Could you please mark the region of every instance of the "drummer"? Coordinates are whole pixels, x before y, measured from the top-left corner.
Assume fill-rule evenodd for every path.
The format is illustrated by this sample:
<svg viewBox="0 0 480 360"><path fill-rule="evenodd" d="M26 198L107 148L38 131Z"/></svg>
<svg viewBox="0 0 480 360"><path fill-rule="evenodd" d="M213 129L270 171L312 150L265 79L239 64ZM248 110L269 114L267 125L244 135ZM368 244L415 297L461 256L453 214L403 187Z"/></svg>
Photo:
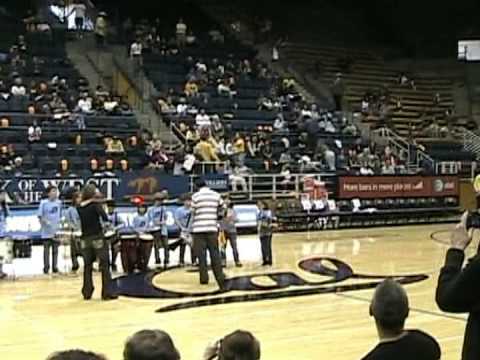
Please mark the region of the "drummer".
<svg viewBox="0 0 480 360"><path fill-rule="evenodd" d="M107 214L109 219L109 223L113 226L113 228L117 230L125 225L125 223L119 215L115 208L115 204L112 200L107 203ZM118 271L116 263L119 251L118 240L118 235L116 234L112 240L110 245L111 257L111 269L114 273Z"/></svg>
<svg viewBox="0 0 480 360"><path fill-rule="evenodd" d="M68 225L69 229L73 232L71 240L70 247L72 263L72 272L77 272L79 268L78 257L81 257L80 244L80 240L78 234L81 233L81 226L80 217L77 208L81 202L81 192L76 192L72 194L71 206L65 211L65 219Z"/></svg>
<svg viewBox="0 0 480 360"><path fill-rule="evenodd" d="M161 264L160 253L160 247L164 247L164 267L166 268L169 263L168 231L167 224L167 211L163 201L168 198L168 191L164 191L154 194L154 204L148 211L149 224L151 228L152 234L154 237L154 244L155 262L157 265Z"/></svg>
<svg viewBox="0 0 480 360"><path fill-rule="evenodd" d="M138 234L140 238L146 234L149 229L149 219L147 213L147 206L143 203L138 204L137 214L133 220L133 228ZM148 271L148 265L151 254L152 248L152 241L139 241L139 267L141 271Z"/></svg>
<svg viewBox="0 0 480 360"><path fill-rule="evenodd" d="M180 230L180 256L179 258L180 266L184 266L185 262L184 262L186 246L189 245L191 252L191 259L192 265L196 265L196 257L194 251L192 242L191 229L192 218L191 209L191 196L188 194L183 194L180 198L184 205L175 210L174 216L175 222Z"/></svg>
<svg viewBox="0 0 480 360"><path fill-rule="evenodd" d="M5 191L1 189L0 194L0 239L4 238L6 234L6 220L9 215L10 210L9 209L7 202L7 195ZM4 258L0 257L0 279L4 279L7 275L3 272L3 259Z"/></svg>

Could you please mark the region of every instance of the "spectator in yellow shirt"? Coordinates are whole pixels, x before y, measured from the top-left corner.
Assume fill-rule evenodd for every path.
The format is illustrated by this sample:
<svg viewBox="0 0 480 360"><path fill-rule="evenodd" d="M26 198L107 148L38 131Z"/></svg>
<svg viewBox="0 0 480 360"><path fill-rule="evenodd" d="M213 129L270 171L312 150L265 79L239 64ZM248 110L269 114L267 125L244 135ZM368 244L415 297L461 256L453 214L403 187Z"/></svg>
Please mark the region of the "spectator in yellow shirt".
<svg viewBox="0 0 480 360"><path fill-rule="evenodd" d="M219 162L220 160L217 154L216 149L209 140L209 139L208 135L202 135L202 136L199 142L195 147L194 151L196 155L200 158L201 161L206 162Z"/></svg>
<svg viewBox="0 0 480 360"><path fill-rule="evenodd" d="M243 166L245 160L246 154L246 148L245 141L243 137L240 133L236 133L233 144L234 160L235 164L240 167Z"/></svg>
<svg viewBox="0 0 480 360"><path fill-rule="evenodd" d="M184 90L186 96L189 97L197 96L199 91L198 85L192 80L190 78L185 85Z"/></svg>

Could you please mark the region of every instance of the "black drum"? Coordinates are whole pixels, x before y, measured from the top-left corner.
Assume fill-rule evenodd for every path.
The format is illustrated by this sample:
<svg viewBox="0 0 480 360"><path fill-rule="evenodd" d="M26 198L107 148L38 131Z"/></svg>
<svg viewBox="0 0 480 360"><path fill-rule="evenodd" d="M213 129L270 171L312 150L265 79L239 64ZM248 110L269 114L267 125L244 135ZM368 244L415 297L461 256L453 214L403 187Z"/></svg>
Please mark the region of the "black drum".
<svg viewBox="0 0 480 360"><path fill-rule="evenodd" d="M136 232L129 230L125 229L119 233L121 253L122 266L125 272L131 274L138 267L139 259L138 255L139 243L138 236Z"/></svg>
<svg viewBox="0 0 480 360"><path fill-rule="evenodd" d="M32 254L32 247L33 243L31 239L25 238L14 238L13 241L13 257L19 259L31 258Z"/></svg>

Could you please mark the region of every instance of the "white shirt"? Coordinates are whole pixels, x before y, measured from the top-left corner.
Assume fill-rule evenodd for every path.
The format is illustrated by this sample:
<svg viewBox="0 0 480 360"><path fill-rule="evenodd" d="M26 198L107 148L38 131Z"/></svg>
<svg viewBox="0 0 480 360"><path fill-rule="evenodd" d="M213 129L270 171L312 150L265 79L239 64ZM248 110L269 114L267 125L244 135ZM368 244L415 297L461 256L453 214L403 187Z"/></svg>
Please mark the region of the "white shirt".
<svg viewBox="0 0 480 360"><path fill-rule="evenodd" d="M178 104L176 109L178 114L183 114L187 111L188 107L188 105L186 104L180 104L182 103Z"/></svg>
<svg viewBox="0 0 480 360"><path fill-rule="evenodd" d="M39 126L35 127L33 125L28 128L28 140L32 141L35 140L40 140L42 132L41 128Z"/></svg>
<svg viewBox="0 0 480 360"><path fill-rule="evenodd" d="M12 95L19 96L25 96L26 94L26 89L24 85L14 85L11 87L11 91Z"/></svg>
<svg viewBox="0 0 480 360"><path fill-rule="evenodd" d="M210 116L207 114L203 114L203 115L199 113L199 114L196 115L195 120L196 123L198 127L209 126L211 126Z"/></svg>
<svg viewBox="0 0 480 360"><path fill-rule="evenodd" d="M187 27L185 23L179 22L176 26L176 33L179 35L185 35L187 31Z"/></svg>
<svg viewBox="0 0 480 360"><path fill-rule="evenodd" d="M92 108L92 104L90 100L88 99L79 99L77 105L81 110L83 112L90 112Z"/></svg>
<svg viewBox="0 0 480 360"><path fill-rule="evenodd" d="M223 205L223 201L219 193L212 190L207 187L203 187L192 196L192 213L193 217L192 228L192 233L217 233L218 229L218 211Z"/></svg>
<svg viewBox="0 0 480 360"><path fill-rule="evenodd" d="M131 56L141 56L143 48L141 43L140 43L135 42L131 44L130 53Z"/></svg>
<svg viewBox="0 0 480 360"><path fill-rule="evenodd" d="M75 4L73 6L75 13L75 17L78 18L85 18L85 16L87 8L85 5L86 4Z"/></svg>

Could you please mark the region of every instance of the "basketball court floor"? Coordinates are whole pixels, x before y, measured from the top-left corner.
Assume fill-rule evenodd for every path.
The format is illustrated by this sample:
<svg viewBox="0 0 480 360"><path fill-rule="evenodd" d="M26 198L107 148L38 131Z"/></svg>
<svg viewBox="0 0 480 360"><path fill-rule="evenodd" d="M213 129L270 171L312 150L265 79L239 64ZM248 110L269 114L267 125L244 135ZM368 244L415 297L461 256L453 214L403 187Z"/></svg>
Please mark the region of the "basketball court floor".
<svg viewBox="0 0 480 360"><path fill-rule="evenodd" d="M0 282L0 352L2 360L44 359L53 351L72 348L82 348L102 353L112 360L121 358L125 339L138 330L148 328L163 329L171 334L184 359L200 359L207 344L238 328L251 330L262 343L262 360L320 359L327 356L338 360L359 359L377 343L375 324L367 311L374 286L385 276L394 276L405 284L412 305L407 327L424 329L437 338L441 345L444 360L459 359L466 316L441 313L434 301L436 281L447 249L448 231L454 225L436 225L335 231L273 234L274 266L266 269L260 266L260 247L255 235L242 236L238 244L244 268L227 267L226 274L232 281L230 291L218 295L212 276L208 287L198 286L198 274L189 268L174 269L154 275L119 280L123 294L118 301L100 302L98 290L90 302L83 301L80 294L81 277L72 275L46 276L20 276L26 266L42 266L22 263L16 279ZM97 290L101 286L96 273ZM146 285L131 286L134 281ZM474 243L470 255L477 248Z"/></svg>

